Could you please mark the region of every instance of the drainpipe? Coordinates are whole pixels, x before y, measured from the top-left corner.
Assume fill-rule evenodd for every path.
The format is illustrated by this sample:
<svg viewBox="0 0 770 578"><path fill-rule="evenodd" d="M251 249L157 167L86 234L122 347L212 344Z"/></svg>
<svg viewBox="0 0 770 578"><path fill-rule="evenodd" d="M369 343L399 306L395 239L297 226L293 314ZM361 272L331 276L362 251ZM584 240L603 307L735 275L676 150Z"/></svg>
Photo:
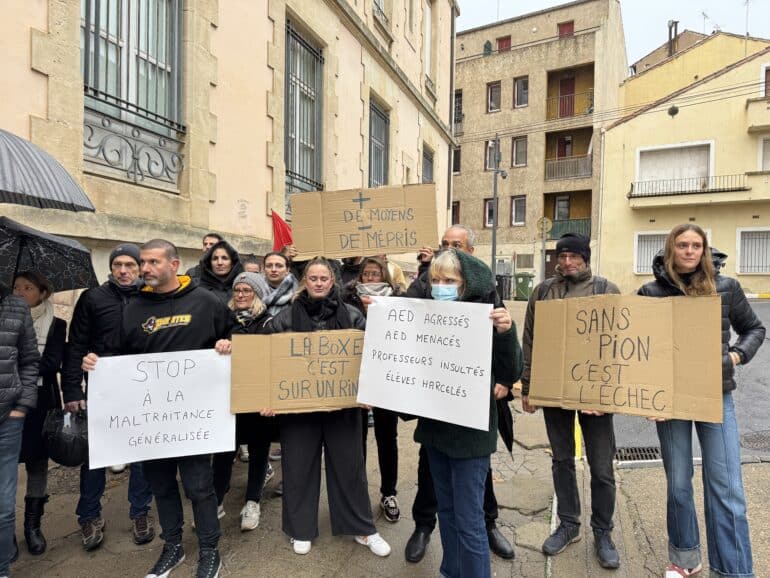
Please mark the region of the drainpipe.
<svg viewBox="0 0 770 578"><path fill-rule="evenodd" d="M602 227L603 221L602 216L604 188L605 152L605 129L601 128L600 175L598 201L598 213L596 231L596 251L593 252L592 272L597 275L600 271Z"/></svg>

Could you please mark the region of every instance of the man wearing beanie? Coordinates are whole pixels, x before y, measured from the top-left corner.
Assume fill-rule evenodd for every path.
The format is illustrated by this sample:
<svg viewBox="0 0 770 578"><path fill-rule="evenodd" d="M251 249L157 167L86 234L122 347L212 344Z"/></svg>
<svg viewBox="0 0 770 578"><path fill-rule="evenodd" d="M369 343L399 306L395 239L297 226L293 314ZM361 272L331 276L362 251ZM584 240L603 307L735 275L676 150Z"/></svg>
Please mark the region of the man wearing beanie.
<svg viewBox="0 0 770 578"><path fill-rule="evenodd" d="M532 350L534 335L536 301L590 296L598 294L619 294L618 287L603 278L592 274L590 267L591 250L589 237L567 232L557 241L556 250L558 262L554 276L536 286L527 306L523 339L524 371L522 375L522 408L531 413L537 410L528 400L531 372ZM615 443L612 414L593 411L580 411L578 417L584 438L591 475L592 526L594 537L594 549L601 567L615 570L620 564L619 556L611 537L616 492L613 465ZM560 525L542 546L543 553L553 556L560 553L570 544L580 540L580 502L574 464L575 446L574 428L575 410L543 407L546 428L552 450L552 470Z"/></svg>
<svg viewBox="0 0 770 578"><path fill-rule="evenodd" d="M121 321L124 307L137 292L140 263L140 251L138 245L123 243L114 248L109 256L110 274L107 282L98 287L85 291L80 297L75 308L69 332L69 344L66 351L62 371L62 387L65 409L73 412L86 408L83 386L84 373L81 368L82 357L93 352L100 356L116 355L120 353L120 339ZM104 539L104 521L101 515L101 498L105 490L106 472L104 468L90 470L87 463L80 468L80 495L76 512L81 529L82 547L88 551L98 548ZM152 495L144 476L141 464L132 464L129 479L128 497L130 505L129 516L132 522L132 536L135 544L144 544L153 540L155 532L149 513Z"/></svg>

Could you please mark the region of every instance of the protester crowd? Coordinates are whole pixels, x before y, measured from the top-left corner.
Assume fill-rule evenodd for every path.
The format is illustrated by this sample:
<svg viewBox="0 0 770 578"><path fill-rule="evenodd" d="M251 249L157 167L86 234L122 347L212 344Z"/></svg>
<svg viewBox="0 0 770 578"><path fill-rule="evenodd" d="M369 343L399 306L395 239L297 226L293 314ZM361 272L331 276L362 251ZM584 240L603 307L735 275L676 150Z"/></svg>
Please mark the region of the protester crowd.
<svg viewBox="0 0 770 578"><path fill-rule="evenodd" d="M0 578L8 576L19 547L14 533L18 463L25 463L27 482L24 501L24 542L30 555L43 555L47 546L42 522L47 499L48 454L42 440L43 420L52 407L75 413L87 410L88 374L105 356L210 349L229 355L232 334L264 334L365 328L372 298L391 296L491 304L492 352L489 388L489 426L486 432L419 416L413 439L419 444L418 487L411 514L416 527L404 547L405 559L416 564L423 558L438 520L443 553L441 576L478 578L491 576L490 550L505 560L515 558L513 547L496 526L497 512L490 462L499 436L513 440L511 406L514 382L521 381L523 410L537 411L530 398L536 302L620 292L612 282L592 273L590 239L568 232L557 242L557 273L536 287L529 301L520 349L514 323L498 296L490 267L473 256L475 236L469 228L456 224L443 233L440 247L420 250L418 275L410 284L402 270L385 255L300 261L292 245L261 257L242 255L216 232L205 235L200 262L181 275L178 251L171 242L155 238L140 246L122 243L109 254L110 279L79 296L69 328L54 313L46 271L17 271L11 288L0 285ZM218 545L235 459L249 462L239 519L242 532L258 529L264 486L273 475L270 459L281 459L282 525L296 555L308 554L317 536L322 459L325 469L332 533L349 536L378 556L389 556L392 548L378 532L368 492L366 442L369 425L373 427L380 473L380 507L386 522L399 522L401 511L397 496L399 419L414 419L380 407L278 415L268 407L236 416L235 451L152 460L130 464L128 499L133 541L140 545L153 541L156 533L151 506L154 497L163 549L146 578L165 578L186 558L182 542L184 521L179 479L191 504L199 549L196 577L216 578L222 566ZM692 485L692 429L697 432L702 447L708 558L712 575L753 576L753 571L734 405L734 366L751 361L766 334L737 281L719 274L725 255L710 247L702 229L689 223L673 229L653 264L655 279L638 290L648 297L720 295L722 304L723 423L656 420L668 488L667 519L670 564L663 572L667 578L696 575L703 569ZM576 413L584 435L591 476L592 527L596 555L602 567L616 569L621 562L612 537L616 490L613 468L615 446L612 414L587 410ZM551 449L559 526L541 547L545 554L556 555L581 538L580 503L575 471L575 410L542 408ZM87 461L80 468L80 497L74 509L85 551L103 544L106 526L100 508L106 480L105 468L90 469ZM176 320L158 331L157 322L165 317Z"/></svg>

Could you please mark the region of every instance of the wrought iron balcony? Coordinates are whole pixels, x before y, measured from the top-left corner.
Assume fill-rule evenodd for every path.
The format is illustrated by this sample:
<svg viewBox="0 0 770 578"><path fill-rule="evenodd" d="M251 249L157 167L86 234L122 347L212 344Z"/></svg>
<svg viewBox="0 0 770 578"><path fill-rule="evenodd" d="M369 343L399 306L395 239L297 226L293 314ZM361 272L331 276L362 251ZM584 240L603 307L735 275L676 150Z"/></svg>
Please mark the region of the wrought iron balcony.
<svg viewBox="0 0 770 578"><path fill-rule="evenodd" d="M590 90L586 92L553 97L546 99L546 120L552 120L592 114L594 110L594 91Z"/></svg>
<svg viewBox="0 0 770 578"><path fill-rule="evenodd" d="M592 155L582 155L580 156L574 156L557 159L546 159L545 164L545 180L549 180L590 177L592 174Z"/></svg>
<svg viewBox="0 0 770 578"><path fill-rule="evenodd" d="M749 190L745 173L732 175L720 175L708 177L694 177L675 179L650 180L633 182L627 197L632 198L712 193Z"/></svg>
<svg viewBox="0 0 770 578"><path fill-rule="evenodd" d="M584 235L590 238L591 232L591 218L585 218L583 219L577 219L555 220L552 221L552 227L548 234L548 239L553 240L558 240L564 233L575 233Z"/></svg>

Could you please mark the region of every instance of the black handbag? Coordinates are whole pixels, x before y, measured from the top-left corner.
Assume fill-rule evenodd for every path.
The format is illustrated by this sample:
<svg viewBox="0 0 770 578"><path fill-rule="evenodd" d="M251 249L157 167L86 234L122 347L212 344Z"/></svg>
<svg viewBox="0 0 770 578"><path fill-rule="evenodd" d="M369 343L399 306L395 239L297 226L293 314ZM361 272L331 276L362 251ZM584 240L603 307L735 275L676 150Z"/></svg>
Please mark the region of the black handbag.
<svg viewBox="0 0 770 578"><path fill-rule="evenodd" d="M58 464L69 467L79 466L88 462L88 434L86 410L81 410L75 413L71 413L59 408L49 410L47 414L43 425L42 436L49 457Z"/></svg>

